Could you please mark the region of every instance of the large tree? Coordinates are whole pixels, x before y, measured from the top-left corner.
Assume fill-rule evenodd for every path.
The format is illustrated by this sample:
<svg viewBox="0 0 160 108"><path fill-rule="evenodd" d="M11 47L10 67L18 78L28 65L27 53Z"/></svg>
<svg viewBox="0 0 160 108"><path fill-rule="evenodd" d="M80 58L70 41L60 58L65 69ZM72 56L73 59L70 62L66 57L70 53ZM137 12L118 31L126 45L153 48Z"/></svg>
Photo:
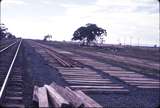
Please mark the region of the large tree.
<svg viewBox="0 0 160 108"><path fill-rule="evenodd" d="M86 25L79 28L74 32L72 40L79 40L83 42L85 45L85 42L87 46L88 45L93 41L97 41L97 39L102 39L103 36L106 36L107 33L105 29L99 27L95 24L89 24L91 23L87 24Z"/></svg>

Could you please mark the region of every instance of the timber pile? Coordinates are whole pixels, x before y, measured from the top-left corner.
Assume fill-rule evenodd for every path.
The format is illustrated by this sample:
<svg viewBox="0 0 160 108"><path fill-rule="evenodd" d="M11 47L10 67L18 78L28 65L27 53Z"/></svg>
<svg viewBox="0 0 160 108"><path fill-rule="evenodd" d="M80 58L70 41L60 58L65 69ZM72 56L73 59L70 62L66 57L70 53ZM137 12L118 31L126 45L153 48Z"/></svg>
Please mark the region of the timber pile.
<svg viewBox="0 0 160 108"><path fill-rule="evenodd" d="M33 97L33 101L38 103L38 107L48 107L65 108L86 108L91 107L91 108L95 107L98 108L102 108L102 106L100 105L80 90L72 90L68 87L64 87L60 86L53 82L53 83L49 85L45 85L42 87L35 86L34 88Z"/></svg>

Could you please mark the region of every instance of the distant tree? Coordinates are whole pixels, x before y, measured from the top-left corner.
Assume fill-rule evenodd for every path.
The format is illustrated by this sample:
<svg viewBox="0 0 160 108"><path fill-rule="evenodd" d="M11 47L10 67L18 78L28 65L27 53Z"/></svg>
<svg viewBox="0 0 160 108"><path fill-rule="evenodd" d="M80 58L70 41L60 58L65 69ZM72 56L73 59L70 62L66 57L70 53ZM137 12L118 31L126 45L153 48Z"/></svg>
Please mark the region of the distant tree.
<svg viewBox="0 0 160 108"><path fill-rule="evenodd" d="M98 28L96 24L93 24L90 23L86 24L86 26L83 26L79 28L74 32L72 40L79 40L83 42L83 44L90 45L91 42L96 41L98 40L96 39L102 39L103 36L106 36L107 33L105 29L99 27Z"/></svg>
<svg viewBox="0 0 160 108"><path fill-rule="evenodd" d="M2 40L4 38L8 39L12 39L16 38L15 35L14 35L7 31L9 29L5 27L5 25L0 23L0 40Z"/></svg>
<svg viewBox="0 0 160 108"><path fill-rule="evenodd" d="M9 32L6 33L6 38L9 39L15 39L16 37L12 34Z"/></svg>
<svg viewBox="0 0 160 108"><path fill-rule="evenodd" d="M5 27L3 23L2 25L0 22L0 40L6 37L6 35L8 28Z"/></svg>
<svg viewBox="0 0 160 108"><path fill-rule="evenodd" d="M157 45L155 43L154 48L157 48Z"/></svg>
<svg viewBox="0 0 160 108"><path fill-rule="evenodd" d="M45 38L42 40L47 41L47 38L49 41L52 37L52 35L49 35L49 34L43 37Z"/></svg>

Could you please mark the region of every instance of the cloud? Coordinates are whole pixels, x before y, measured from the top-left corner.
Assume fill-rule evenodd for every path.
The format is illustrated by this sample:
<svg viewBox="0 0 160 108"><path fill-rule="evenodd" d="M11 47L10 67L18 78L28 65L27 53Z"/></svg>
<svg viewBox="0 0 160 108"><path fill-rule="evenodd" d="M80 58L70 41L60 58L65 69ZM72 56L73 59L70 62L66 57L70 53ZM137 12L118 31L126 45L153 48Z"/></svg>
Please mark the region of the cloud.
<svg viewBox="0 0 160 108"><path fill-rule="evenodd" d="M111 0L113 1L107 0L97 0L96 5L100 7L101 7L99 11L98 9L98 12L103 11L107 11L109 13L126 12L138 12L136 11L141 12L158 12L159 6L158 1L154 0Z"/></svg>
<svg viewBox="0 0 160 108"><path fill-rule="evenodd" d="M48 5L52 4L52 1L48 0L43 0L39 2L43 3L41 4Z"/></svg>
<svg viewBox="0 0 160 108"><path fill-rule="evenodd" d="M121 38L121 39L132 36L136 41L139 38L143 39L146 43L152 40L153 43L158 43L159 29L159 13L156 11L159 10L158 2L156 2L153 0L134 0L120 0L122 1L116 0L97 0L97 2L95 2L95 4L83 6L79 5L62 5L66 7L66 15L71 17L71 21L74 21L75 24L76 22L74 20L80 21L78 23L84 24L89 22L98 24L100 26L105 28L108 32L108 37L105 39L109 38L113 43L117 42L117 39Z"/></svg>
<svg viewBox="0 0 160 108"><path fill-rule="evenodd" d="M22 16L2 17L4 22L10 31L20 36L32 38L38 38L39 35L42 40L43 36L49 33L53 35L53 40L70 40L74 31L79 27L84 25L87 23L94 23L101 27L106 29L108 33L106 40L107 43L118 43L119 41L123 42L124 38L129 44L130 40L130 37L132 37L135 44L140 37L141 42L146 43L151 43L153 44L158 43L159 29L159 6L158 1L154 0L97 0L93 1L89 0L50 0L40 0L42 1L37 0L31 7L32 7L28 13L28 6L24 15ZM22 4L25 3L30 3L34 1L29 0L23 0ZM21 1L19 0L6 0L9 1ZM37 37L32 37L36 35ZM41 7L38 6L41 5Z"/></svg>
<svg viewBox="0 0 160 108"><path fill-rule="evenodd" d="M26 5L27 3L22 0L2 0L2 4L5 5Z"/></svg>

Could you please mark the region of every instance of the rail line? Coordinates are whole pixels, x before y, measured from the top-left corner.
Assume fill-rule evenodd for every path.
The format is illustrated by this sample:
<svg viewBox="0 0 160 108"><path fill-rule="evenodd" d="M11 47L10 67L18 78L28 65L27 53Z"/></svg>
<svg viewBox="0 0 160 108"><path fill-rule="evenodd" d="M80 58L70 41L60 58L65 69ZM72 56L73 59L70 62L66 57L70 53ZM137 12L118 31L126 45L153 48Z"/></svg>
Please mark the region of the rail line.
<svg viewBox="0 0 160 108"><path fill-rule="evenodd" d="M24 105L22 103L23 98L22 97L22 76L20 67L17 67L15 64L17 56L19 52L20 46L21 48L22 39L18 42L20 43L16 42L15 42L10 45L2 51L2 52L6 50L8 48L12 46L17 43L18 45L15 51L15 53L12 60L8 70L7 72L1 72L1 81L2 85L0 91L0 105L3 107L24 107ZM4 68L3 66L2 68Z"/></svg>
<svg viewBox="0 0 160 108"><path fill-rule="evenodd" d="M110 64L103 63L99 61L91 59L88 57L84 57L76 53L75 55L74 51L71 51L69 52L74 54L72 56L65 54L66 57L70 57L70 58L79 62L90 67L92 67L102 72L103 73L104 73L117 79L122 82L123 82L131 87L135 88L136 86L136 88L145 89L160 89L160 81L156 79L154 79L140 73L135 72L133 71L129 71L123 68L116 66L114 66ZM82 51L79 51L79 53L83 53L85 54L86 52L89 53L91 55L96 55L96 52L95 54L91 53ZM52 47L56 52L59 52L63 49L59 50L61 49L56 50L58 49ZM85 88L81 86L77 86L77 88ZM108 57L106 56L102 55L98 54L102 57ZM75 82L74 82L75 84L77 83ZM75 87L76 89L76 86L74 86Z"/></svg>
<svg viewBox="0 0 160 108"><path fill-rule="evenodd" d="M103 93L128 93L129 91L126 87L126 85L125 85L120 82L115 81L115 80L108 76L106 77L105 78L96 71L84 66L82 62L81 65L83 65L83 67L75 66L72 66L75 65L70 62L72 59L73 60L79 63L81 63L77 60L73 59L70 57L70 61L63 60L63 61L68 63L69 64L73 65L71 66L73 67L68 67L61 65L57 65L57 62L56 64L55 60L59 60L54 56L50 57L50 55L54 55L56 51L57 52L64 52L62 51L58 51L48 46L32 41L32 42L30 41L29 43L36 51L38 53L46 60L49 62L50 63L48 63L51 67L56 68L63 78L69 85L71 88L72 89L78 89L86 92ZM48 49L50 49L49 52L51 54L48 54ZM67 58L67 56L64 56L63 54L63 56ZM69 55L72 56L74 55ZM59 62L61 62L60 60ZM44 47L41 47L42 46Z"/></svg>
<svg viewBox="0 0 160 108"><path fill-rule="evenodd" d="M0 50L0 53L6 50L17 43L18 42L14 42L12 43L6 47Z"/></svg>
<svg viewBox="0 0 160 108"><path fill-rule="evenodd" d="M81 65L82 64L77 61L73 60L72 59L60 54L61 53L58 53L50 47L39 43L35 43L39 46L35 46L39 48L39 50L38 52L42 53L44 51L39 51L42 49L44 49L47 54L51 56L51 57L56 59L61 66L66 67L84 67Z"/></svg>
<svg viewBox="0 0 160 108"><path fill-rule="evenodd" d="M100 105L104 106L100 99L97 99L102 95L106 95L105 93L110 94L112 99L112 95L119 95L123 98L130 97L126 100L130 100L133 101L132 99L133 97L129 94L133 94L138 91L139 92L135 94L138 94L145 91L150 92L156 91L157 92L160 88L159 84L160 84L159 80L155 78L150 77L134 71L130 71L125 68L106 62L100 60L96 58L95 59L82 53L75 53L74 51L70 50L69 51L62 48L49 46L36 41L27 40L27 44L34 49L35 53L36 53L41 56L47 65L57 70L56 73L58 72L61 78L66 82L64 87L64 85L63 84L64 89L58 89L60 88L52 85L52 84L48 86L40 87L38 89L34 90L36 93L38 98L39 106L44 105L43 103L48 97L52 97L54 103L59 104L57 105L62 105L63 103L68 104L67 102L71 102L69 101L75 99L72 93L79 90L84 93L91 97L95 95L98 96L99 97L95 97L91 98L97 102L100 102ZM62 91L69 90L65 88L69 87L72 92L66 93ZM83 66L74 65L74 61L75 62ZM57 97L61 97L61 101L57 101ZM47 101L45 105L48 106L48 101ZM81 104L77 103L78 107ZM139 98L141 99L141 93ZM45 100L43 99L44 97L45 95ZM69 95L70 99L66 97L68 97ZM85 98L82 96L81 94L82 98ZM124 96L127 95L126 97Z"/></svg>
<svg viewBox="0 0 160 108"><path fill-rule="evenodd" d="M114 77L118 79L120 79L120 81L124 82L130 86L133 87L135 87L143 89L160 89L160 81L156 79L151 78L143 74L132 71L129 71L120 67L111 65L109 64L103 63L96 60L91 59L88 57L82 57L81 55L75 54L75 56L71 56L72 59L77 60L82 63L91 67L95 67L94 68L99 70L102 71L102 72ZM91 55L95 55L95 54L87 52ZM84 50L83 52L82 50L81 53L85 54ZM100 56L103 57L108 57L106 56Z"/></svg>

